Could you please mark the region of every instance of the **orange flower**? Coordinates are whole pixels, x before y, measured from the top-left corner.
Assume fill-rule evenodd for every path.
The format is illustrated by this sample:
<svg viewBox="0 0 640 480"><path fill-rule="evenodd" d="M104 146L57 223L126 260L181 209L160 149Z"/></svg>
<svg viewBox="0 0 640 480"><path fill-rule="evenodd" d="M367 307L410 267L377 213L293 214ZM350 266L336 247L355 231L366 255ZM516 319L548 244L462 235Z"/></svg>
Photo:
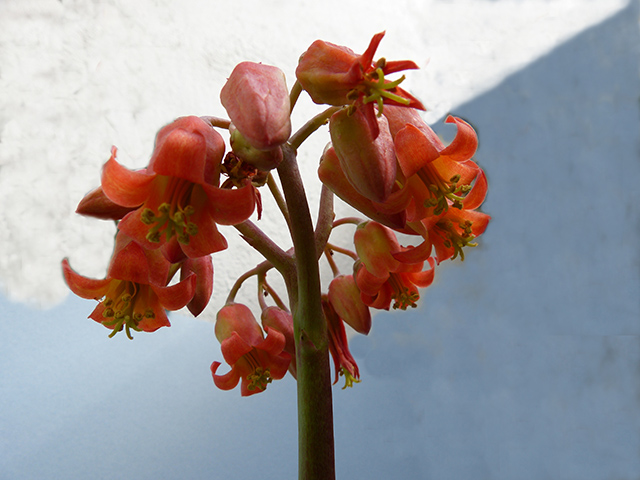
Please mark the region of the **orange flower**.
<svg viewBox="0 0 640 480"><path fill-rule="evenodd" d="M224 142L221 136L199 117L182 117L159 131L156 140L156 145L148 168L143 171L131 171L121 166L115 159L116 149L112 148L112 156L105 165L102 176L102 190L110 200L121 206L135 209L124 217L117 227L147 249L157 249L175 239L184 254L189 257L199 257L227 248L226 240L217 230L216 224L231 225L240 223L248 218L254 210L256 202L254 187L249 183L238 189L219 189L220 166L224 152Z"/></svg>
<svg viewBox="0 0 640 480"><path fill-rule="evenodd" d="M359 225L354 236L354 243L361 263L357 270L355 279L364 303L374 308L388 310L393 300L393 308L405 309L410 306L416 308L419 297L418 288L428 287L434 280L434 263L427 252L410 247L406 248L400 246L393 232L386 227L375 222L366 222ZM423 271L425 259L429 264L431 269ZM409 256L403 255L409 250L413 255Z"/></svg>
<svg viewBox="0 0 640 480"><path fill-rule="evenodd" d="M166 286L170 265L160 252L146 250L120 232L116 239L116 246L108 270L106 278L101 280L84 277L72 270L67 259L62 262L63 272L66 283L75 294L83 298L99 300L99 304L89 317L113 331L109 336L113 336L124 329L128 337L132 339L130 330L152 332L164 326L171 326L164 310L177 310L187 305L193 299L196 289L196 276L191 274L175 285Z"/></svg>
<svg viewBox="0 0 640 480"><path fill-rule="evenodd" d="M278 331L269 327L265 328L267 335L265 339L263 332L249 308L244 305L235 303L226 305L218 313L215 328L216 337L220 341L222 354L226 362L231 366L231 370L225 375L215 374L221 363L216 361L212 363L211 370L214 382L218 388L225 390L234 389L241 380L241 396L247 396L264 391L269 383L274 379L280 379L286 374L291 358L289 354L284 351L286 343L285 336Z"/></svg>
<svg viewBox="0 0 640 480"><path fill-rule="evenodd" d="M339 106L351 104L357 100L369 105L372 113L374 103L382 113L383 104L401 105L424 110L424 106L414 97L398 86L404 80L404 76L395 81L386 80L385 76L399 71L419 68L414 62L405 60L401 61L386 61L383 57L373 64L373 57L385 32L374 35L367 49L362 55L358 55L348 48L319 40L315 41L301 57L296 72L296 76L303 89L308 92L315 103Z"/></svg>

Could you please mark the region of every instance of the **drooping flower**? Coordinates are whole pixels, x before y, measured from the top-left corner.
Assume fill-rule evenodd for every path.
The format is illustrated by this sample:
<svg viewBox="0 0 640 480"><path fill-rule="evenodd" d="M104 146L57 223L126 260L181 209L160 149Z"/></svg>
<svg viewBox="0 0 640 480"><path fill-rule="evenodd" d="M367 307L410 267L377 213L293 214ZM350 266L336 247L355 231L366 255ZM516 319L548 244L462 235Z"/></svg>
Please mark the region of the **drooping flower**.
<svg viewBox="0 0 640 480"><path fill-rule="evenodd" d="M164 326L170 326L165 310L178 310L188 304L194 296L196 289L196 276L191 274L178 283L167 287L170 264L159 251L145 250L123 233L119 233L116 238L116 245L105 279L91 279L78 274L71 268L67 258L62 261L63 272L66 283L75 294L85 299L97 299L99 303L89 317L113 331L109 337L124 329L128 337L132 339L130 330L152 332Z"/></svg>
<svg viewBox="0 0 640 480"><path fill-rule="evenodd" d="M329 350L334 362L335 372L335 377L334 384L337 382L340 375L345 376L345 384L343 388L352 387L354 383L359 383L359 368L348 347L348 342L344 326L343 321L339 316L327 296L323 295L321 301L323 311L327 324L327 328L329 340Z"/></svg>
<svg viewBox="0 0 640 480"><path fill-rule="evenodd" d="M385 32L374 35L367 49L362 55L358 55L348 48L319 40L315 41L300 58L296 73L297 80L315 103L339 106L351 104L358 100L370 106L369 112L373 112L373 104L377 104L380 112L383 112L383 104L401 105L424 110L424 106L414 97L398 86L404 80L404 76L395 81L386 80L385 76L399 71L419 68L414 62L405 60L401 61L386 61L383 57L373 64L373 57Z"/></svg>
<svg viewBox="0 0 640 480"><path fill-rule="evenodd" d="M406 259L418 257L435 250L435 258L438 263L450 258L464 258L464 247L477 245L472 241L484 232L491 217L477 210L484 201L487 191L487 182L484 172L472 159L478 145L476 132L469 124L458 118L450 116L445 121L457 125L457 135L449 145L445 146L437 136L415 111L390 107L385 111L394 141L399 167L405 179L401 194L407 222L404 232L421 235L426 241L416 249L411 247L399 256Z"/></svg>
<svg viewBox="0 0 640 480"><path fill-rule="evenodd" d="M472 182L477 178L484 175L476 163L471 160L477 148L477 137L472 127L461 119L450 116L446 119L446 123L455 123L459 129L455 138L446 148L426 124L416 126L411 123L407 124L395 134L394 142L399 166L408 183L414 182L410 187L413 198L413 212L409 217L409 222L430 215L440 215L450 207L462 209L462 202L472 189ZM485 197L486 192L486 182L479 181L473 195Z"/></svg>
<svg viewBox="0 0 640 480"><path fill-rule="evenodd" d="M401 247L394 233L386 227L375 222L366 222L359 225L354 236L354 243L360 260L360 264L355 275L356 283L361 292L361 297L364 303L374 308L388 310L393 300L393 308L405 309L409 307L416 307L419 296L419 288L427 288L434 280L434 262L425 249L419 250L413 247ZM425 260L429 263L430 269L423 271ZM406 251L411 251L412 255L408 256L402 256Z"/></svg>
<svg viewBox="0 0 640 480"><path fill-rule="evenodd" d="M396 179L397 164L393 141L388 128L388 123L385 117L373 118L374 128L362 109L358 108L351 112L347 109L343 109L335 113L330 120L330 132L332 143L344 174L356 191L371 201L384 202L392 192Z"/></svg>
<svg viewBox="0 0 640 480"><path fill-rule="evenodd" d="M231 366L231 370L222 376L216 374L221 363L216 361L212 363L211 370L214 382L218 388L225 390L233 389L241 381L241 396L247 396L264 391L269 383L276 379L280 379L286 374L291 358L289 354L284 351L286 343L285 336L278 331L269 327L265 328L267 335L265 339L263 332L249 308L242 304L233 303L225 306L218 312L215 328L216 337L220 341L222 354L226 362Z"/></svg>
<svg viewBox="0 0 640 480"><path fill-rule="evenodd" d="M219 233L216 224L229 225L240 223L248 218L254 210L256 202L254 188L251 184L235 189L219 188L220 166L224 152L224 141L218 133L197 116L181 118L161 129L157 136L155 148L147 169L143 171L131 171L120 165L115 159L116 149L112 148L112 156L104 167L102 177L102 189L110 200L121 206L136 209L124 217L117 227L147 249L155 249L163 246L175 238L184 254L189 257L198 257L225 249L227 245L225 238Z"/></svg>
<svg viewBox="0 0 640 480"><path fill-rule="evenodd" d="M271 150L281 145L287 141L291 133L290 110L290 100L284 73L277 67L251 62L242 62L236 66L220 93L221 101L227 112L232 123L251 146L259 150Z"/></svg>

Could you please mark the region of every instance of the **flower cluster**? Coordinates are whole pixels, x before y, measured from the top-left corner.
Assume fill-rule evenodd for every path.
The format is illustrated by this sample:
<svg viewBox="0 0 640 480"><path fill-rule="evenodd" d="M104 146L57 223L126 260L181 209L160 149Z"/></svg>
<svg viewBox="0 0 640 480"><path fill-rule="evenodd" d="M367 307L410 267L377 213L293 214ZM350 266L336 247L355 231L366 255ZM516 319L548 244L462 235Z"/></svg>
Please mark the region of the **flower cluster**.
<svg viewBox="0 0 640 480"><path fill-rule="evenodd" d="M335 276L326 289L317 292L325 347L334 359L335 380L344 375L346 387L358 382L361 374L348 346L347 328L366 336L372 325L371 309L405 309L418 306L420 290L432 284L436 265L448 259L462 258L486 228L490 217L479 210L488 190L485 174L473 159L478 139L471 125L452 115L445 120L457 126L457 136L446 146L420 116L423 104L399 86L406 78L388 79L393 73L419 68L413 61L373 60L385 32L376 34L363 54L318 39L300 58L291 92L280 68L246 61L235 66L219 96L229 118L187 116L179 118L158 131L153 152L146 168L130 170L119 164L115 146L103 169L100 186L85 196L76 210L81 214L117 222L114 250L105 279L90 279L77 274L64 259L63 275L71 290L79 296L100 301L89 317L116 332L153 331L170 324L166 312L186 307L196 316L204 310L212 294L213 274L212 255L228 247L219 225L236 226L248 244L264 255L266 261L238 278L216 318L215 333L230 371L219 375L221 363L215 360L210 367L214 383L224 391L239 385L243 397L264 391L268 384L289 372L296 378L300 335L296 317L297 298L284 301L266 279L267 272L277 268L290 292L298 283L295 251L283 251L248 219L255 212L262 218L261 188L267 184L293 235L297 220L290 218L287 204L272 175L310 133L329 122L330 141L322 154L318 174L328 201L321 202L315 234L315 260L324 254ZM328 108L292 135L291 112L302 91ZM249 307L234 300L242 284L252 276L257 277L261 324ZM344 224L356 224L353 246L342 247L329 242L331 230ZM333 220L333 193L366 217ZM336 252L351 258L352 270L343 274L332 256ZM402 247L397 235L416 240ZM218 129L226 130L229 149ZM276 305L266 304L269 296Z"/></svg>
<svg viewBox="0 0 640 480"><path fill-rule="evenodd" d="M201 118L192 116L179 118L159 131L150 161L145 169L133 171L121 166L116 159L117 149L113 146L110 158L103 167L101 185L82 199L76 211L80 214L117 221L118 232L113 254L105 280L93 280L79 275L70 268L68 260L62 261L65 280L73 292L84 298L95 298L101 303L89 317L114 330L112 335L124 329L129 337L131 330L153 331L169 324L165 310L175 310L187 306L194 315L201 313L212 295L213 270L211 254L227 248L227 242L216 226L237 224L249 218L256 206L255 188L247 178L237 189L220 183L225 146L222 136ZM179 270L181 280L173 285L169 284Z"/></svg>

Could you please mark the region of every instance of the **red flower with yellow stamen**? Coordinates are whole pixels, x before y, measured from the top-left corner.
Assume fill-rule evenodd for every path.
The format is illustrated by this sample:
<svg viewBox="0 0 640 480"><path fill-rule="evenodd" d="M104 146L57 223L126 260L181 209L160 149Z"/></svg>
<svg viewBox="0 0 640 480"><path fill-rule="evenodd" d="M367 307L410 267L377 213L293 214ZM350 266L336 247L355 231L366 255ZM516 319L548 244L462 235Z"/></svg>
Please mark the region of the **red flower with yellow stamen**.
<svg viewBox="0 0 640 480"><path fill-rule="evenodd" d="M161 129L157 136L155 149L148 167L145 171L131 171L121 166L115 159L116 149L112 148L112 156L103 169L102 186L105 195L116 204L126 207L137 207L120 221L118 228L147 249L157 249L175 237L186 257L198 257L225 249L227 245L225 238L219 233L216 224L233 225L246 220L254 211L256 202L254 187L249 183L238 189L219 189L220 166L224 153L224 141L218 133L198 117L182 117Z"/></svg>
<svg viewBox="0 0 640 480"><path fill-rule="evenodd" d="M416 307L419 296L419 288L427 288L434 280L434 262L428 252L411 247L401 247L393 231L375 222L366 222L358 226L354 238L354 243L361 263L356 272L355 281L360 290L363 302L373 308L388 310L393 300L393 308L405 309L409 307ZM424 261L428 261L430 269L423 271ZM412 252L410 257L405 252Z"/></svg>
<svg viewBox="0 0 640 480"><path fill-rule="evenodd" d="M244 305L235 303L226 305L218 313L215 328L216 337L220 341L222 354L226 362L232 367L228 374L220 375L215 374L221 363L216 361L212 363L211 370L214 382L218 388L225 390L233 389L241 381L241 396L247 396L264 391L269 383L275 379L280 379L286 374L291 358L289 354L284 351L286 343L285 336L278 331L269 327L265 327L267 334L265 339L263 332L249 308Z"/></svg>
<svg viewBox="0 0 640 480"><path fill-rule="evenodd" d="M385 32L374 35L366 51L361 55L355 54L351 49L320 40L315 41L300 58L296 73L296 77L301 86L311 97L315 103L339 106L360 102L366 105L367 116L373 115L373 105L377 103L380 114L383 110L383 105L398 105L425 110L420 101L398 86L404 80L404 76L394 81L387 80L385 76L399 71L419 68L413 61L386 61L383 57L373 64L373 57Z"/></svg>
<svg viewBox="0 0 640 480"><path fill-rule="evenodd" d="M100 302L89 317L113 331L109 337L124 329L128 337L132 339L130 330L152 332L164 326L171 326L164 310L177 310L187 305L193 299L196 289L196 276L191 274L178 283L170 286L166 286L170 265L160 252L146 250L120 232L116 238L116 246L105 279L91 279L78 274L71 268L67 258L62 261L63 272L66 283L75 294L85 299L96 299Z"/></svg>

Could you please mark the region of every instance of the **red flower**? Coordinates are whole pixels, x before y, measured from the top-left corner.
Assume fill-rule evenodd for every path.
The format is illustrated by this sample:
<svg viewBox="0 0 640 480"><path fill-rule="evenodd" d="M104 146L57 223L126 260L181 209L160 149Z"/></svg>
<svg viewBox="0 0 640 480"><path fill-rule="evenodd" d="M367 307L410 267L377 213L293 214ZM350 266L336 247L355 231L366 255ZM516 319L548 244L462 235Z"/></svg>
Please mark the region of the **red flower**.
<svg viewBox="0 0 640 480"><path fill-rule="evenodd" d="M84 277L72 270L67 259L62 262L63 272L66 283L75 294L83 298L99 300L99 304L89 317L113 331L109 337L124 329L128 337L132 339L130 330L152 332L163 326L171 326L164 310L178 310L188 304L194 296L196 289L196 276L191 274L175 285L166 286L170 265L159 251L147 251L120 232L116 238L116 245L105 279L100 280Z"/></svg>
<svg viewBox="0 0 640 480"><path fill-rule="evenodd" d="M156 140L156 145L148 167L145 171L131 171L121 166L115 159L116 149L112 148L112 156L105 165L102 176L102 187L106 196L118 205L135 209L120 221L118 228L147 249L156 249L175 239L186 256L199 257L227 248L226 240L217 230L216 224L231 225L241 223L252 214L256 203L254 187L248 184L238 189L219 189L220 166L224 152L224 143L222 137L199 117L182 117L159 131Z"/></svg>
<svg viewBox="0 0 640 480"><path fill-rule="evenodd" d="M335 379L334 384L337 383L339 375L344 375L345 379L345 384L343 388L352 387L354 382L359 384L359 369L355 361L348 348L348 342L344 326L343 321L339 316L327 296L323 295L321 302L327 325L329 340L329 350L334 361L335 373Z"/></svg>
<svg viewBox="0 0 640 480"><path fill-rule="evenodd" d="M419 258L429 254L433 247L435 251L435 258L438 262L459 256L464 259L464 247L477 245L472 241L484 232L491 217L476 210L484 201L487 191L487 182L483 170L471 159L477 148L477 136L472 127L461 119L450 116L445 120L449 123L455 123L458 129L456 138L446 147L415 111L390 107L385 111L394 140L398 162L405 179L403 187L392 200L404 205L407 223L403 232L418 234L424 237L425 242L417 248L409 248L399 256L404 259Z"/></svg>
<svg viewBox="0 0 640 480"><path fill-rule="evenodd" d="M221 343L221 350L225 360L232 368L226 375L217 375L216 371L222 363L216 361L212 363L211 370L214 382L218 388L225 390L234 389L241 380L241 396L247 396L264 391L269 383L274 379L280 379L286 374L290 361L290 355L284 351L286 340L284 335L276 330L269 327L265 328L267 335L265 339L263 332L249 308L241 304L228 304L218 312L215 328L215 335Z"/></svg>
<svg viewBox="0 0 640 480"><path fill-rule="evenodd" d="M366 104L371 104L371 112L373 112L373 103L378 104L379 111L383 110L383 104L402 105L424 110L423 105L409 93L397 86L404 80L404 76L395 81L386 80L385 76L399 71L419 68L413 61L387 61L383 58L373 64L373 57L385 33L383 32L374 35L366 51L361 55L357 55L348 48L319 40L315 41L301 57L296 72L296 76L303 89L308 92L315 104L347 105L359 100Z"/></svg>
<svg viewBox="0 0 640 480"><path fill-rule="evenodd" d="M354 238L355 247L361 262L356 273L356 283L362 294L361 297L364 303L374 308L389 310L393 299L393 308L405 309L410 306L416 308L419 297L418 288L425 288L433 282L434 276L434 263L425 250L419 250L411 247L405 248L400 246L393 232L389 229L375 222L366 222L357 228ZM431 266L430 270L423 271L425 259ZM412 252L410 256L406 255L407 251Z"/></svg>

